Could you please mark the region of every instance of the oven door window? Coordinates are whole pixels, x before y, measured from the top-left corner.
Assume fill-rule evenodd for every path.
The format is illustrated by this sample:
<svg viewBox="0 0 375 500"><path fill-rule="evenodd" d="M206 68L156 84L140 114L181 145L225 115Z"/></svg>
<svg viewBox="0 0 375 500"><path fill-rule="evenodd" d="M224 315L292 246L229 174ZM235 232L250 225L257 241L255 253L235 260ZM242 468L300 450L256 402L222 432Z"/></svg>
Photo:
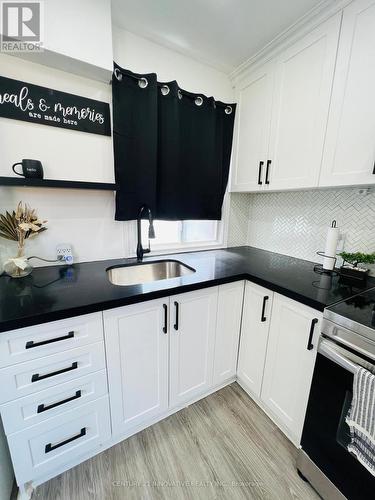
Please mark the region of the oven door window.
<svg viewBox="0 0 375 500"><path fill-rule="evenodd" d="M341 446L348 452L347 448L351 441L350 429L346 422L346 418L350 409L352 402L353 392L348 390L346 392L342 410L338 426L336 435L336 439L337 443Z"/></svg>

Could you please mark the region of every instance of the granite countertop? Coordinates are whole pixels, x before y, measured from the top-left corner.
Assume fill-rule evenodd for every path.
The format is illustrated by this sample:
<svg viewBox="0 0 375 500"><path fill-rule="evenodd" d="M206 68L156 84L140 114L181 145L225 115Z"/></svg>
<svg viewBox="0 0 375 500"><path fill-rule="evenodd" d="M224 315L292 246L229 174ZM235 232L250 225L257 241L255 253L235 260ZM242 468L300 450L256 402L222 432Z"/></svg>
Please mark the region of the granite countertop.
<svg viewBox="0 0 375 500"><path fill-rule="evenodd" d="M4 275L0 277L0 332L121 306L161 297L239 280L246 279L321 311L327 306L346 299L367 289L375 288L375 279L369 278L366 286L362 288L341 283L339 277L332 278L314 273L314 263L250 247L245 246L218 250L173 254L144 258L145 262L166 259L177 260L195 269L195 273L183 277L160 281L142 285L124 286L111 285L105 272L109 267L124 264L134 263L136 259L122 259L99 261L71 265L36 268L30 276L20 279L12 279Z"/></svg>

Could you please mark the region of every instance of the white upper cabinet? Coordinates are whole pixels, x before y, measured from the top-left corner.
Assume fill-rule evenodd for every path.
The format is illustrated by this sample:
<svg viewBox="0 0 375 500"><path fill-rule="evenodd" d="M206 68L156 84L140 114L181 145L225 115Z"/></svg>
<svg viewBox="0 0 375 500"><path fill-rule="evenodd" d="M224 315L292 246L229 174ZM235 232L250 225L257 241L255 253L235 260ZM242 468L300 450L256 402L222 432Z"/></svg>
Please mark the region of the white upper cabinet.
<svg viewBox="0 0 375 500"><path fill-rule="evenodd" d="M269 187L273 190L294 189L316 187L318 183L324 143L336 57L340 25L341 14L337 14L287 49L278 58L276 64L276 81L272 120L270 146L268 159L272 161L269 174Z"/></svg>
<svg viewBox="0 0 375 500"><path fill-rule="evenodd" d="M20 57L51 67L108 83L111 77L113 62L112 35L111 0L49 0L44 2L44 22L42 28L42 33L44 30L43 52L38 53L28 52L18 53Z"/></svg>
<svg viewBox="0 0 375 500"><path fill-rule="evenodd" d="M234 164L232 178L231 191L254 191L262 189L265 185L265 171L268 152L270 132L272 99L274 72L274 64L271 62L264 65L251 75L252 76L240 85L237 93L238 101L238 108L236 120L236 140Z"/></svg>
<svg viewBox="0 0 375 500"><path fill-rule="evenodd" d="M240 330L244 288L244 282L240 281L219 286L217 314L217 319L214 361L214 368L213 385L219 385L236 376L238 347Z"/></svg>
<svg viewBox="0 0 375 500"><path fill-rule="evenodd" d="M330 186L368 184L375 182L375 45L375 0L357 0L347 6L344 12L330 112L320 182L320 186Z"/></svg>
<svg viewBox="0 0 375 500"><path fill-rule="evenodd" d="M241 385L250 395L254 395L260 397L269 331L271 316L273 296L273 292L267 289L246 281L242 321L239 355L237 375Z"/></svg>
<svg viewBox="0 0 375 500"><path fill-rule="evenodd" d="M317 346L320 333L322 314L317 311L278 294L274 294L272 313L263 382L261 394L261 399L295 444L299 446L317 351Z"/></svg>
<svg viewBox="0 0 375 500"><path fill-rule="evenodd" d="M168 409L168 318L166 314L170 299L165 298L109 310L104 312L104 322L111 410L112 426L114 435L125 434L135 427L157 416Z"/></svg>
<svg viewBox="0 0 375 500"><path fill-rule="evenodd" d="M174 407L191 400L210 389L213 382L213 362L217 309L218 287L213 287L170 297L171 310L170 315L170 406Z"/></svg>
<svg viewBox="0 0 375 500"><path fill-rule="evenodd" d="M335 66L341 18L343 14L339 13L282 51L279 56L260 67L237 85L238 108L236 121L235 150L232 173L231 191L247 191L300 189L318 186Z"/></svg>

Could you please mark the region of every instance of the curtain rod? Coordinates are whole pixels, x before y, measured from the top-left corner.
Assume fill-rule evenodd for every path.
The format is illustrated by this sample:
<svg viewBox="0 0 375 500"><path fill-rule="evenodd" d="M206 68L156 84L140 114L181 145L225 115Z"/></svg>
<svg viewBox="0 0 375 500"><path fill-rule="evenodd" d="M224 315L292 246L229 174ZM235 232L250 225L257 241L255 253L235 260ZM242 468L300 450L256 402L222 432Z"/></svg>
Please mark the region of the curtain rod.
<svg viewBox="0 0 375 500"><path fill-rule="evenodd" d="M148 82L147 78L143 77L138 77L134 75L130 74L126 74L125 76L132 78L138 81L138 85L142 88L146 88L148 86ZM233 112L232 106L220 103L215 100L214 99L215 107L217 106L225 108L225 113L229 115ZM157 82L157 86L160 88L163 95L169 95L170 90L168 85L163 83ZM122 81L123 73L117 68L114 69L114 75L118 81ZM178 91L178 97L181 99L184 94L190 98L191 96L188 92L183 90L179 88ZM201 106L203 103L203 99L201 96L197 96L194 101L197 106Z"/></svg>

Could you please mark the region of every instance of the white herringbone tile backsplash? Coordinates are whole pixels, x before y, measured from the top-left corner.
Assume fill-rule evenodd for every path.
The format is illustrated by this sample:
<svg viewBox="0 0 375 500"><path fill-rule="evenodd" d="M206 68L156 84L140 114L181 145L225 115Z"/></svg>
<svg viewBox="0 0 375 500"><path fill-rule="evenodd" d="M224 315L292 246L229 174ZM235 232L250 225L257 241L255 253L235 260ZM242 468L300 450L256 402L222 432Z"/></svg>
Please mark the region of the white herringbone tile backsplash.
<svg viewBox="0 0 375 500"><path fill-rule="evenodd" d="M370 190L350 188L348 189L300 191L274 193L240 194L235 193L231 194L230 222L228 244L234 246L246 244L260 248L312 261L320 261L315 251L324 250L327 229L334 218L337 222L344 239L344 250L350 251L375 252L375 189ZM243 219L246 212L248 219L247 229L244 229Z"/></svg>

